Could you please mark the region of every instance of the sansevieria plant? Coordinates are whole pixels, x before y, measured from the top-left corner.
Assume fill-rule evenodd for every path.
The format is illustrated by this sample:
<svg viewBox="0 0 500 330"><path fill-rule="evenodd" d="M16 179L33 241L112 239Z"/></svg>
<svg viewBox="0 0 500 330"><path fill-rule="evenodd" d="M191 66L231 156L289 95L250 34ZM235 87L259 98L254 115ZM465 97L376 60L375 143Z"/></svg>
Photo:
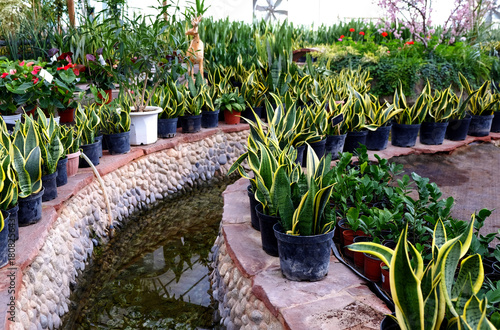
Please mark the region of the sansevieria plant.
<svg viewBox="0 0 500 330"><path fill-rule="evenodd" d="M79 104L75 114L76 125L81 135L81 144L86 145L95 143L96 131L99 125L100 121L99 117L97 114L96 103L95 103L84 108Z"/></svg>
<svg viewBox="0 0 500 330"><path fill-rule="evenodd" d="M39 192L42 188L42 183L41 179L42 175L42 161L40 143L36 132L35 123L31 117L25 116L25 124L16 124L16 127L13 138L13 165L17 175L19 193L19 197L24 198Z"/></svg>
<svg viewBox="0 0 500 330"><path fill-rule="evenodd" d="M41 142L40 147L42 159L42 171L44 176L56 172L57 168L57 163L63 154L63 146L60 140L59 129L59 125L55 123L55 121L52 115L48 118L46 118L42 110L38 107L38 118L35 124L36 132L38 136L38 140Z"/></svg>
<svg viewBox="0 0 500 330"><path fill-rule="evenodd" d="M486 311L486 301L478 299L477 295L482 286L484 275L484 271L480 254L466 256L472 240L475 219L474 216L463 234L452 239L448 239L446 231L442 221L438 220L434 228L432 244L432 259L426 267L420 252L407 240L408 228L404 229L394 250L375 243L356 243L349 246L350 250L372 254L380 258L385 264L389 266L391 294L394 301L396 313L396 320L402 330L423 329L440 329L446 314L448 318L448 329L496 329L487 318ZM455 276L458 264L459 266L458 276Z"/></svg>
<svg viewBox="0 0 500 330"><path fill-rule="evenodd" d="M101 131L105 134L114 134L128 132L130 129L131 121L129 112L131 108L126 108L119 110L116 100L114 100L108 104L104 104L99 107L99 111L100 125Z"/></svg>
<svg viewBox="0 0 500 330"><path fill-rule="evenodd" d="M420 95L417 99L414 105L410 107L407 103L406 98L403 92L402 84L400 84L398 88L395 90L393 103L395 110L399 112L394 118L397 123L400 124L410 125L415 124L421 124L424 120L427 114L428 110L431 105L431 101L427 96L431 93L429 85L426 85L424 89Z"/></svg>
<svg viewBox="0 0 500 330"><path fill-rule="evenodd" d="M470 100L468 106L468 110L471 115L479 116L483 116L492 115L495 110L495 107L499 100L497 96L496 98L491 92L491 81L485 81L482 86L478 89L474 91L470 86L466 78L459 72L459 77L461 85L468 95L471 95Z"/></svg>
<svg viewBox="0 0 500 330"><path fill-rule="evenodd" d="M394 106L387 103L385 104L381 104L376 97L367 93L363 95L354 90L354 95L362 109L365 115L365 120L366 122L364 127L369 130L374 131L378 128L385 125L389 124L392 119L401 112L404 110L402 109L395 109Z"/></svg>

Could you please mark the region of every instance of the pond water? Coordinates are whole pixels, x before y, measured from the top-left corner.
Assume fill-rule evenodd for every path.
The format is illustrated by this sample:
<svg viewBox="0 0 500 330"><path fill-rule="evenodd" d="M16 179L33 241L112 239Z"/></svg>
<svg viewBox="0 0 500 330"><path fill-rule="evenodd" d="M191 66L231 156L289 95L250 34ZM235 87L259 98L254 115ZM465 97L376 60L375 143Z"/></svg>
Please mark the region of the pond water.
<svg viewBox="0 0 500 330"><path fill-rule="evenodd" d="M210 250L217 236L222 215L223 203L221 195L230 181L226 180L159 204L152 209L135 214L129 218L128 223L116 233L110 244L96 249L93 262L78 279L71 297L71 309L64 318L63 329L212 329L217 327L214 321L215 310L214 301L211 295L209 275L211 271L209 257Z"/></svg>

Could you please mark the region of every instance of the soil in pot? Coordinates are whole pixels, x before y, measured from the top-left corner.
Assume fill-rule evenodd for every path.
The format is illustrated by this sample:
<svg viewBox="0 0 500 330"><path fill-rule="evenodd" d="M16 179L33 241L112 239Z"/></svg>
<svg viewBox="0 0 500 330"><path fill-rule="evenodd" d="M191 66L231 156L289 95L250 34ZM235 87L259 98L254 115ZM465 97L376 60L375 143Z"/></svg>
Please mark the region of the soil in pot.
<svg viewBox="0 0 500 330"><path fill-rule="evenodd" d="M374 282L379 282L381 278L381 271L380 266L381 260L378 258L369 254L365 253L364 264L364 275L370 280Z"/></svg>
<svg viewBox="0 0 500 330"><path fill-rule="evenodd" d="M278 255L278 245L276 235L275 237L273 226L279 222L280 218L275 216L271 216L263 214L263 208L261 204L258 204L256 208L256 212L259 219L259 226L261 235L262 245L263 250L269 255L277 257Z"/></svg>
<svg viewBox="0 0 500 330"><path fill-rule="evenodd" d="M100 163L99 156L99 148L100 142L94 142L94 143L86 145L81 145L80 147L82 151L90 160L94 166L96 166ZM79 166L80 168L84 168L91 167L83 157L79 159Z"/></svg>
<svg viewBox="0 0 500 330"><path fill-rule="evenodd" d="M368 150L383 150L387 148L390 133L392 125L388 125L379 127L374 131L368 131L366 142L365 144Z"/></svg>
<svg viewBox="0 0 500 330"><path fill-rule="evenodd" d="M488 136L490 132L493 119L494 115L484 116L478 116L472 115L471 120L468 131L468 135L475 136L479 137Z"/></svg>
<svg viewBox="0 0 500 330"><path fill-rule="evenodd" d="M365 253L352 251L354 255L353 257L355 266L360 269L363 269L364 265L364 254ZM373 237L363 236L358 236L353 238L353 243L364 242L369 242L373 241Z"/></svg>
<svg viewBox="0 0 500 330"><path fill-rule="evenodd" d="M128 132L124 132L112 134L108 134L104 135L104 139L108 147L109 155L124 154L130 152L130 131L126 131Z"/></svg>
<svg viewBox="0 0 500 330"><path fill-rule="evenodd" d="M77 174L79 166L79 161L80 151L76 151L78 152L72 153L67 155L68 160L67 165L67 176L70 177L71 177Z"/></svg>
<svg viewBox="0 0 500 330"><path fill-rule="evenodd" d="M420 128L420 124L415 124L409 125L403 124L393 123L391 131L391 142L393 146L404 147L413 147L416 143L416 142Z"/></svg>
<svg viewBox="0 0 500 330"><path fill-rule="evenodd" d="M219 111L221 110L217 110L215 111L203 111L202 113L201 122L201 126L204 128L213 128L218 127L219 115Z"/></svg>
<svg viewBox="0 0 500 330"><path fill-rule="evenodd" d="M447 128L449 124L448 122L441 123L431 122L422 122L420 129L420 143L427 145L441 145L444 140Z"/></svg>
<svg viewBox="0 0 500 330"><path fill-rule="evenodd" d="M161 138L171 138L175 137L177 131L178 117L173 118L163 119L158 119L158 136Z"/></svg>
<svg viewBox="0 0 500 330"><path fill-rule="evenodd" d="M56 198L57 198L57 184L56 179L57 175L57 171L53 173L43 176L42 177L42 185L45 191L42 198L42 202L44 202L52 200Z"/></svg>
<svg viewBox="0 0 500 330"><path fill-rule="evenodd" d="M195 116L184 116L180 117L181 125L182 129L182 133L195 133L201 130L201 122L202 114Z"/></svg>
<svg viewBox="0 0 500 330"><path fill-rule="evenodd" d="M261 117L263 109L263 107L255 107L257 108L253 108L253 112L252 113L252 109L248 108L241 113L241 116L250 120L254 122L256 122L256 117Z"/></svg>
<svg viewBox="0 0 500 330"><path fill-rule="evenodd" d="M37 193L24 198L19 198L18 201L19 210L18 213L18 221L20 227L25 226L37 223L42 217L42 197L44 193L44 189L42 186L42 190Z"/></svg>
<svg viewBox="0 0 500 330"><path fill-rule="evenodd" d="M57 167L56 173L57 173L56 179L56 183L57 187L63 186L68 183L67 182L67 166L68 159L67 157L58 160Z"/></svg>
<svg viewBox="0 0 500 330"><path fill-rule="evenodd" d="M471 119L471 115L467 115L464 119L454 119L450 120L448 126L446 130L445 138L449 140L456 141L461 141L466 139Z"/></svg>
<svg viewBox="0 0 500 330"><path fill-rule="evenodd" d="M226 124L231 125L235 125L240 123L240 118L241 112L224 110L224 120Z"/></svg>
<svg viewBox="0 0 500 330"><path fill-rule="evenodd" d="M295 281L317 281L323 279L328 273L330 259L332 239L334 235L333 231L325 234L309 236L296 236L284 234L281 225L278 223L274 225L274 232L278 242L278 246L280 261L280 268L285 278Z"/></svg>
<svg viewBox="0 0 500 330"><path fill-rule="evenodd" d="M332 156L332 160L334 160L338 159L338 154L343 151L345 141L347 134L342 134L344 135L328 135L326 139L325 149L325 153L330 153Z"/></svg>
<svg viewBox="0 0 500 330"><path fill-rule="evenodd" d="M249 199L250 206L251 224L253 228L259 231L260 231L260 227L259 220L258 216L257 216L255 208L259 204L257 200L255 199L255 195L253 191L252 190L252 186L248 184L247 188L247 192Z"/></svg>
<svg viewBox="0 0 500 330"><path fill-rule="evenodd" d="M8 254L9 244L9 226L5 225L9 223L9 220L10 216L9 212L1 210L4 220L4 227L0 233L0 268L4 267L8 262L8 258L9 252Z"/></svg>
<svg viewBox="0 0 500 330"><path fill-rule="evenodd" d="M353 153L356 149L360 147L360 145L365 145L368 132L369 131L363 130L362 131L356 132L357 131L352 131L348 132L345 141L343 151Z"/></svg>
<svg viewBox="0 0 500 330"><path fill-rule="evenodd" d="M493 132L497 133L500 132L500 111L496 111L494 114L494 118L493 118L491 127L490 131Z"/></svg>
<svg viewBox="0 0 500 330"><path fill-rule="evenodd" d="M18 215L19 207L20 206L16 205L6 211L9 213L9 220L8 224L9 232L9 239L12 240L12 239L17 240L19 239L19 230Z"/></svg>

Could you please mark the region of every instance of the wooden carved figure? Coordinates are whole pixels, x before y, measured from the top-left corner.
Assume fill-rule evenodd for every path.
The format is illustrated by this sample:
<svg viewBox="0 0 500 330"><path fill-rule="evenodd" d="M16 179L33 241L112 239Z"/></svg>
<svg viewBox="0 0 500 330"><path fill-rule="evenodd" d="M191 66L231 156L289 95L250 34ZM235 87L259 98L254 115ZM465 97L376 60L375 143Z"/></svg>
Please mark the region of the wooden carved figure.
<svg viewBox="0 0 500 330"><path fill-rule="evenodd" d="M186 35L190 35L194 37L193 38L187 51L187 55L188 55L191 62L189 70L189 74L190 74L193 80L195 79L193 69L194 64L199 64L199 71L202 77L204 72L203 70L204 50L204 43L200 40L198 32L198 26L203 16L198 17L191 20L193 27L186 32Z"/></svg>

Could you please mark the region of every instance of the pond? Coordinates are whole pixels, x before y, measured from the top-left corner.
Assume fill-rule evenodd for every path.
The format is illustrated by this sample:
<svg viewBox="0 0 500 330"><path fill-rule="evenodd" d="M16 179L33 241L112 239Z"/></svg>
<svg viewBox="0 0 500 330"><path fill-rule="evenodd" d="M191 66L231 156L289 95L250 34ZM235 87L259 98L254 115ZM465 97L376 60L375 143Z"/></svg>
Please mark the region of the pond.
<svg viewBox="0 0 500 330"><path fill-rule="evenodd" d="M92 262L73 285L70 310L64 318L63 329L136 329L143 328L166 329L210 329L217 328L214 319L216 308L211 292L209 275L211 271L210 266L209 253L217 236L222 215L223 205L222 193L231 181L225 180L158 204L153 209L132 215L125 226L119 230L108 245L96 248Z"/></svg>

